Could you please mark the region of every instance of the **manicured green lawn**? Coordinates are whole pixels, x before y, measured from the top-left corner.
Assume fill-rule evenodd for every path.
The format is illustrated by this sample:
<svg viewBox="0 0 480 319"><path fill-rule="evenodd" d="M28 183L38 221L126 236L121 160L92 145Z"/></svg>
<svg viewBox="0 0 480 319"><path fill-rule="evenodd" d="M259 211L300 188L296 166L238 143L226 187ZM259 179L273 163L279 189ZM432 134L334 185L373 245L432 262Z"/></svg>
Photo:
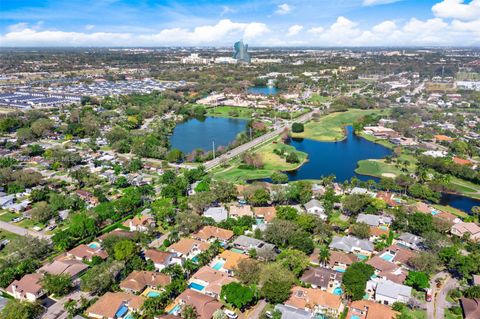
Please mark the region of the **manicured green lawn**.
<svg viewBox="0 0 480 319"><path fill-rule="evenodd" d="M470 216L466 213L462 211L457 209L450 206L446 206L438 204L434 204L433 207L443 211L445 211L462 218L463 218Z"/></svg>
<svg viewBox="0 0 480 319"><path fill-rule="evenodd" d="M358 168L354 171L358 174L379 177L392 177L402 174L406 174L400 170L402 169L395 166L391 164L385 163L385 160L362 160L358 162Z"/></svg>
<svg viewBox="0 0 480 319"><path fill-rule="evenodd" d="M333 113L326 116L322 117L317 121L311 121L305 124L305 131L302 133L294 133L292 137L306 138L321 141L338 141L345 138L344 127L353 124L355 120L363 116L371 114L387 114L388 110L367 110L351 109L350 111Z"/></svg>
<svg viewBox="0 0 480 319"><path fill-rule="evenodd" d="M7 239L11 241L19 237L20 236L15 234L4 230L0 230L0 241ZM3 249L0 252L0 257L5 255L6 251L7 250Z"/></svg>
<svg viewBox="0 0 480 319"><path fill-rule="evenodd" d="M236 118L249 119L255 116L264 116L273 118L274 116L281 117L283 113L283 115L289 118L291 113L282 112L275 112L271 109L259 108L244 107L234 106L219 106L215 107L210 107L206 109L207 111L206 116L212 116L228 118ZM291 114L292 117L295 118L309 111L307 109L303 111L296 111Z"/></svg>
<svg viewBox="0 0 480 319"><path fill-rule="evenodd" d="M0 220L6 222L10 222L12 219L21 216L18 214L13 213L6 211L2 212L4 213L0 213Z"/></svg>
<svg viewBox="0 0 480 319"><path fill-rule="evenodd" d="M241 164L239 160L235 160L231 162L231 166L227 169L223 168L216 169L213 176L217 179L227 180L233 182L243 182L247 180L255 179L268 178L276 171L284 171L293 170L299 167L307 158L307 154L303 152L298 151L292 146L280 143L277 138L277 143L270 142L256 150L255 153L259 154L262 158L264 165L262 169L247 169L239 168L240 164ZM272 151L277 148L283 148L287 153L294 152L296 153L301 163L295 164L287 163L286 160Z"/></svg>
<svg viewBox="0 0 480 319"><path fill-rule="evenodd" d="M314 93L316 94L312 94L312 95L307 101L307 103L310 103L318 105L324 103L331 101L331 97L327 97Z"/></svg>

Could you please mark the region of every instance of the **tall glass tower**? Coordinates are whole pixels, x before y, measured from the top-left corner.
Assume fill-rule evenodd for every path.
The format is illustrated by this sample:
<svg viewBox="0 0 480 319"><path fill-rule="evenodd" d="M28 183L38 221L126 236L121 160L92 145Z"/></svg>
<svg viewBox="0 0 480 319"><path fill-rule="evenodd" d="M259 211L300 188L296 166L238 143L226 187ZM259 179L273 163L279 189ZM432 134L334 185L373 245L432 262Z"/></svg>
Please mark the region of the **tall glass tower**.
<svg viewBox="0 0 480 319"><path fill-rule="evenodd" d="M244 44L242 39L234 44L234 51L233 58L238 60L238 61L246 63L250 63L251 59L249 53L247 52L248 48L248 44Z"/></svg>

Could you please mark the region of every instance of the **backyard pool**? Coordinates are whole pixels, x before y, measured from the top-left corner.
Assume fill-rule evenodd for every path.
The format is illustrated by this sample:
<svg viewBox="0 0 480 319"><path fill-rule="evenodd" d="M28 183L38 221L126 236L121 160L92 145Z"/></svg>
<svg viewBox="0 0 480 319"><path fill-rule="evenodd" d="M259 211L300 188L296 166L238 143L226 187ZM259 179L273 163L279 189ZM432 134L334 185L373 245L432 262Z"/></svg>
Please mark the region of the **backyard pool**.
<svg viewBox="0 0 480 319"><path fill-rule="evenodd" d="M194 282L191 282L188 286L188 287L197 291L203 291L205 287L205 286L202 285Z"/></svg>
<svg viewBox="0 0 480 319"><path fill-rule="evenodd" d="M383 253L380 257L384 260L390 262L392 262L395 256L395 255L388 252Z"/></svg>
<svg viewBox="0 0 480 319"><path fill-rule="evenodd" d="M237 253L243 254L245 252L243 250L235 248L232 248L231 251Z"/></svg>
<svg viewBox="0 0 480 319"><path fill-rule="evenodd" d="M95 242L91 242L93 243L89 243L88 246L89 247L93 249L98 249L100 248L100 244Z"/></svg>
<svg viewBox="0 0 480 319"><path fill-rule="evenodd" d="M218 270L222 269L222 268L225 263L225 261L217 261L219 262L215 263L216 264L212 267L213 269L218 271Z"/></svg>
<svg viewBox="0 0 480 319"><path fill-rule="evenodd" d="M334 270L338 272L339 272L343 273L347 270L339 266L334 266L333 269Z"/></svg>
<svg viewBox="0 0 480 319"><path fill-rule="evenodd" d="M337 287L333 290L333 294L338 295L339 295L339 296L343 294L343 291L341 287Z"/></svg>
<svg viewBox="0 0 480 319"><path fill-rule="evenodd" d="M177 314L181 309L181 305L179 304L177 304L173 309L168 312L168 314Z"/></svg>
<svg viewBox="0 0 480 319"><path fill-rule="evenodd" d="M152 298L161 296L160 295L160 293L156 291L150 291L147 293L147 297Z"/></svg>

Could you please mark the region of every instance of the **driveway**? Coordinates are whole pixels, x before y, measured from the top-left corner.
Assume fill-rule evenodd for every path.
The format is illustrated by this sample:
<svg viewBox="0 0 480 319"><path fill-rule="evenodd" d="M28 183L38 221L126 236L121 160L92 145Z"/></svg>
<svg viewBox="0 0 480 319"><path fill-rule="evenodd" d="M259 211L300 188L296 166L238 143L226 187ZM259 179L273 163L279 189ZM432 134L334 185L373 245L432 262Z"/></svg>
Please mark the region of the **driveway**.
<svg viewBox="0 0 480 319"><path fill-rule="evenodd" d="M28 235L39 238L45 239L49 241L50 241L50 239L51 235L44 234L44 233L31 230L18 226L11 224L7 222L0 221L0 228L12 233L22 236L28 236Z"/></svg>
<svg viewBox="0 0 480 319"><path fill-rule="evenodd" d="M57 301L56 303L49 307L42 317L44 319L66 319L68 316L68 312L64 310L64 305L67 301L71 299L76 301L80 300L82 296L88 299L89 299L93 298L87 293L79 291L81 290L77 290L73 292Z"/></svg>
<svg viewBox="0 0 480 319"><path fill-rule="evenodd" d="M259 319L262 312L266 306L267 305L266 301L262 299L251 309L248 310L241 314L240 314L238 319Z"/></svg>
<svg viewBox="0 0 480 319"><path fill-rule="evenodd" d="M444 319L444 315L445 309L449 307L449 303L446 299L449 291L458 287L459 285L457 279L453 278L448 274L443 272L437 274L431 279L430 284L432 288L433 299L432 302L427 303L427 319ZM436 288L436 284L435 280L438 278L447 278L443 282L441 288Z"/></svg>

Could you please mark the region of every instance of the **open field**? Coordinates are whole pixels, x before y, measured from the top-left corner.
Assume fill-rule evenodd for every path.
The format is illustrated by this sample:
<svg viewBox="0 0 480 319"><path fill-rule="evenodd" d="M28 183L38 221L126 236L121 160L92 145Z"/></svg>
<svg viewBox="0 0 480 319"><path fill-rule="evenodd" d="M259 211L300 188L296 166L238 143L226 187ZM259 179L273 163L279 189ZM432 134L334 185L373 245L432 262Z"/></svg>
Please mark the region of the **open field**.
<svg viewBox="0 0 480 319"><path fill-rule="evenodd" d="M352 109L346 112L339 112L330 114L321 118L317 121L311 121L305 124L305 131L301 133L296 133L292 134L293 137L304 138L322 141L338 141L345 138L344 130L344 126L352 125L356 119L369 114L387 114L388 110L366 110Z"/></svg>
<svg viewBox="0 0 480 319"><path fill-rule="evenodd" d="M251 169L241 168L240 160L237 159L231 162L231 166L227 168L217 168L213 176L217 179L227 180L233 182L243 182L247 180L256 179L267 178L271 176L274 171L283 171L294 170L303 164L303 162L307 160L307 154L302 152L296 151L294 147L281 143L277 140L270 142L256 150L254 153L260 154L264 164L263 169ZM273 150L281 147L288 153L295 152L301 162L297 164L291 164L286 162L285 159L274 153Z"/></svg>
<svg viewBox="0 0 480 319"><path fill-rule="evenodd" d="M330 97L326 97L316 93L314 93L307 101L307 103L311 103L317 105L319 105L323 103L329 102L333 99Z"/></svg>

